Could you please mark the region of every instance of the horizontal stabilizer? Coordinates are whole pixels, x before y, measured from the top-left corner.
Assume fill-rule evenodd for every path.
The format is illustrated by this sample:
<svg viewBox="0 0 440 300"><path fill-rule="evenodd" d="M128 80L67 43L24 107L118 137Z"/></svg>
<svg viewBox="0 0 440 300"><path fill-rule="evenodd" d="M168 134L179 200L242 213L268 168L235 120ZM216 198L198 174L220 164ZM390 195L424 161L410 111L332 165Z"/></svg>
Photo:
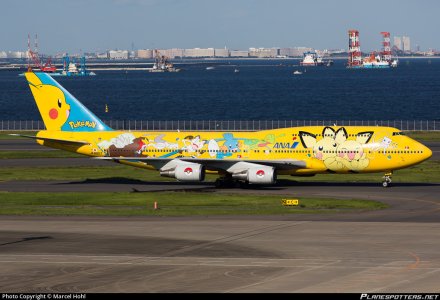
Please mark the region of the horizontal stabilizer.
<svg viewBox="0 0 440 300"><path fill-rule="evenodd" d="M17 136L29 138L37 140L41 140L49 142L59 143L61 144L78 146L89 145L90 143L83 141L76 141L72 140L58 139L41 137L25 135L17 134L8 134L12 136Z"/></svg>

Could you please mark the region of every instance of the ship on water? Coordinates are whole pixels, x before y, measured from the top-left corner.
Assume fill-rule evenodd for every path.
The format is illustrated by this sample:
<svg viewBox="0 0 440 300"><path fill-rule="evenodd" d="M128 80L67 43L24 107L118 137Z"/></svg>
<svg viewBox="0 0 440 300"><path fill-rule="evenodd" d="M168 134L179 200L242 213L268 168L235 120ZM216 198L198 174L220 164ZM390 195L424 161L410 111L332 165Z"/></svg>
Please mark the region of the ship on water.
<svg viewBox="0 0 440 300"><path fill-rule="evenodd" d="M148 72L178 72L182 70L178 68L175 68L173 64L170 62L168 57L164 55L160 55L159 51L155 49L156 54L155 57L155 61L152 68L148 70L150 71Z"/></svg>
<svg viewBox="0 0 440 300"><path fill-rule="evenodd" d="M319 55L314 51L308 51L303 53L303 59L300 63L301 66L320 66L324 65L324 63L321 56Z"/></svg>
<svg viewBox="0 0 440 300"><path fill-rule="evenodd" d="M362 63L362 67L365 68L388 68L397 66L397 62L394 60L390 61L386 60L381 55L377 55L375 54L377 53L373 52L369 56L363 59Z"/></svg>
<svg viewBox="0 0 440 300"><path fill-rule="evenodd" d="M301 66L326 66L328 67L333 65L333 61L329 59L330 60L325 60L315 51L308 51L303 53L303 59L300 63Z"/></svg>

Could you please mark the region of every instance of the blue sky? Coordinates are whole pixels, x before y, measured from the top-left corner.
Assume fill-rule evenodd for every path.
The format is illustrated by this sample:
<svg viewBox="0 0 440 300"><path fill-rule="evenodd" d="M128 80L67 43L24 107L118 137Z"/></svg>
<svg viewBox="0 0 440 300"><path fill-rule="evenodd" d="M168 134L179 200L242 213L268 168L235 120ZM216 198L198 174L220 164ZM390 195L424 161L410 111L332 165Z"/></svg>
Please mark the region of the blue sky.
<svg viewBox="0 0 440 300"><path fill-rule="evenodd" d="M438 30L440 26L440 0L401 0L334 1L314 0L310 1L276 0L72 0L1 0L0 5L0 50L25 50L27 46L27 33L38 34L40 52L51 54L62 52L77 53L81 51L102 51L110 49L130 49L133 41L135 49L152 48L181 48L208 47L236 49L247 49L251 47L283 47L306 46L318 49L347 48L347 29L356 29L360 30L361 50L366 51L380 49L381 31L390 31L392 35L406 35L410 37L412 46L420 45L421 49L433 48L440 49Z"/></svg>

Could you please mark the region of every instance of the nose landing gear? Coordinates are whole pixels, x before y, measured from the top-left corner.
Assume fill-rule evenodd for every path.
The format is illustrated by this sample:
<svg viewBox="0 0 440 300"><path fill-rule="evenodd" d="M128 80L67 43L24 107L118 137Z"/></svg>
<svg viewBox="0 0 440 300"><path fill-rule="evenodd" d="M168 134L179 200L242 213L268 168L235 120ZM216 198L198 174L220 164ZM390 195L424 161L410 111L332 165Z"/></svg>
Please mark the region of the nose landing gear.
<svg viewBox="0 0 440 300"><path fill-rule="evenodd" d="M385 188L390 186L392 182L391 175L392 177L392 172L388 172L390 173L386 173L383 177L383 179L382 186L385 187Z"/></svg>

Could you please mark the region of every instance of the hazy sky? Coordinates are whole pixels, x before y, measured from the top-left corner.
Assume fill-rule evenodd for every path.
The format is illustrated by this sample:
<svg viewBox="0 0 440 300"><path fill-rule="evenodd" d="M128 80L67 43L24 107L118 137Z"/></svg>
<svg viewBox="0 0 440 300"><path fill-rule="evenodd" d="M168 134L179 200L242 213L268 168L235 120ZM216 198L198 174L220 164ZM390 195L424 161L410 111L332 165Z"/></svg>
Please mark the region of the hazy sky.
<svg viewBox="0 0 440 300"><path fill-rule="evenodd" d="M306 46L318 49L347 48L347 29L356 29L360 31L361 50L366 51L380 49L381 31L390 31L392 35L408 35L411 39L411 48L420 45L421 49L433 48L440 49L439 31L440 27L440 0L369 0L363 1L349 0L313 0L309 1L277 0L0 0L0 50L27 50L27 33L38 34L40 52L51 54L62 52L77 53L81 51L91 51L113 49L131 49L133 42L135 49L150 48L181 48L208 47L236 49L247 49L251 47L283 47Z"/></svg>

